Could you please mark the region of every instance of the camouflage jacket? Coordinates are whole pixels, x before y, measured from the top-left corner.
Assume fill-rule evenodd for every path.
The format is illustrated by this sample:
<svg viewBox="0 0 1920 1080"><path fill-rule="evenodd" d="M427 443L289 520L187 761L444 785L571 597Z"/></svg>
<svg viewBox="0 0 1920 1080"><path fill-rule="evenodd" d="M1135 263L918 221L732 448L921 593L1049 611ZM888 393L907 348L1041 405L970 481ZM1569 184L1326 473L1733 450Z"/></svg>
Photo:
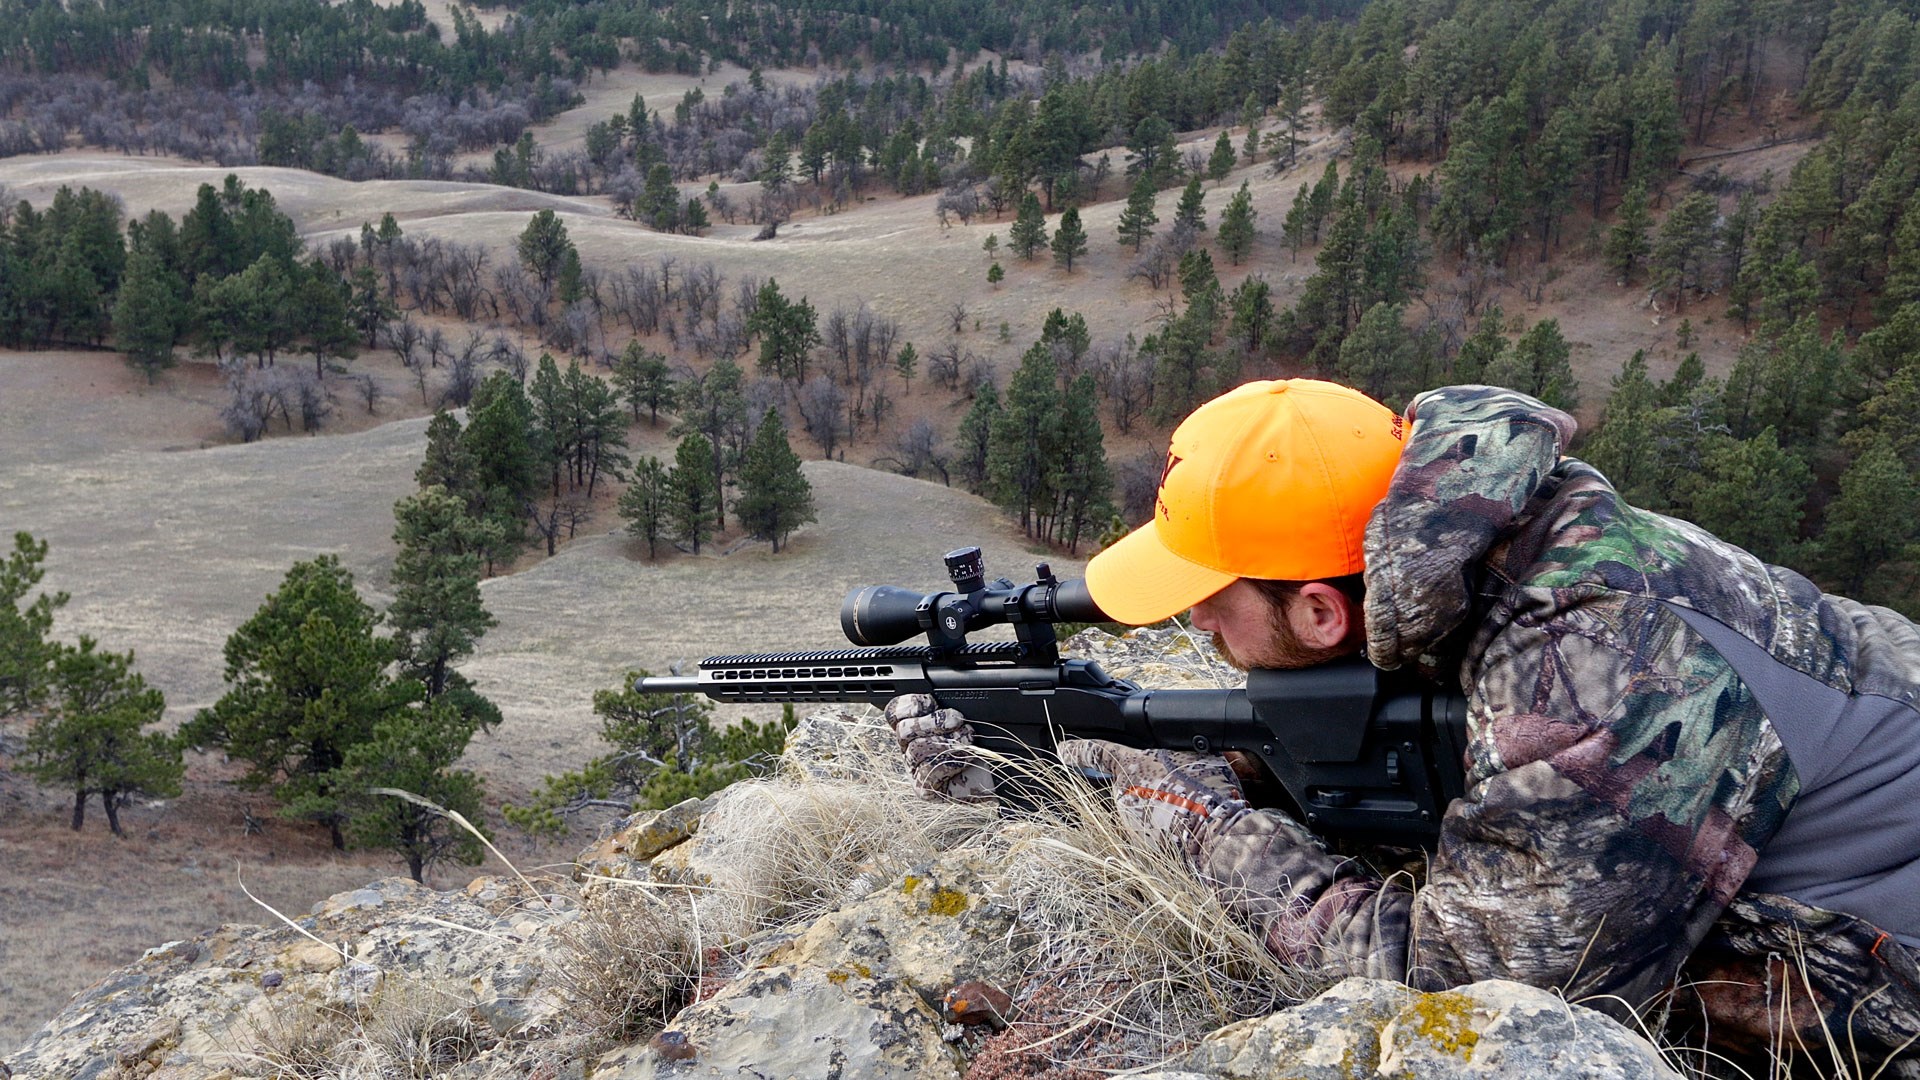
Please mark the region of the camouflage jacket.
<svg viewBox="0 0 1920 1080"><path fill-rule="evenodd" d="M1204 829L1194 856L1200 871L1280 955L1339 974L1387 977L1434 989L1493 977L1521 981L1622 1012L1670 1003L1704 1012L1715 1033L1770 1038L1769 1017L1790 1016L1803 1042L1827 1046L1821 1025L1872 1067L1920 1030L1920 969L1909 951L1865 921L1742 889L1749 870L1794 803L1801 783L1771 723L1725 662L1670 606L1702 610L1794 667L1845 691L1869 687L1909 702L1920 687L1920 634L1898 614L1824 594L1799 574L1769 565L1689 524L1629 507L1595 469L1560 453L1575 430L1572 418L1513 391L1459 386L1424 394L1409 407L1409 445L1367 532L1367 653L1377 666L1455 672L1471 706L1466 795L1450 806L1423 884L1380 878L1363 862L1333 856L1284 815L1234 806Z"/></svg>

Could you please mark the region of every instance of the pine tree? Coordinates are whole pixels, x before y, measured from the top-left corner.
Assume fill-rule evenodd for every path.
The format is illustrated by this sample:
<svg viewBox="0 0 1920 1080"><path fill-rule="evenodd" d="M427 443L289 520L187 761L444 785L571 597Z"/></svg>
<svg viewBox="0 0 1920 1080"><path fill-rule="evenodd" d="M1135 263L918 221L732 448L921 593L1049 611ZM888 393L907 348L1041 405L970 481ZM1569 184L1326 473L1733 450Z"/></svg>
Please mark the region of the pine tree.
<svg viewBox="0 0 1920 1080"><path fill-rule="evenodd" d="M893 366L902 379L905 394L911 395L911 381L917 372L919 357L915 348L911 342L905 342L895 357Z"/></svg>
<svg viewBox="0 0 1920 1080"><path fill-rule="evenodd" d="M696 432L681 439L676 450L676 464L669 473L667 511L668 535L677 541L691 545L693 554L698 555L702 543L710 539L718 523L720 491L712 470L713 448L708 438Z"/></svg>
<svg viewBox="0 0 1920 1080"><path fill-rule="evenodd" d="M1153 384L1151 416L1158 424L1170 425L1183 418L1225 385L1231 385L1232 369L1224 357L1207 350L1207 329L1193 318L1194 310L1190 310L1141 342L1141 355L1153 361Z"/></svg>
<svg viewBox="0 0 1920 1080"><path fill-rule="evenodd" d="M509 561L525 539L525 507L539 486L545 456L534 414L534 408L523 387L508 372L498 371L483 380L468 408L469 423L460 437L467 459L473 463L473 483L462 493L471 517L500 526L501 548L487 553L489 573L495 563Z"/></svg>
<svg viewBox="0 0 1920 1080"><path fill-rule="evenodd" d="M1218 236L1220 248L1229 258L1232 265L1238 265L1250 251L1255 237L1254 221L1257 213L1252 205L1248 183L1244 181L1239 189L1229 200L1221 215Z"/></svg>
<svg viewBox="0 0 1920 1080"><path fill-rule="evenodd" d="M522 265L536 276L544 289L552 287L564 264L568 253L573 252L578 257L564 225L552 209L543 209L535 213L517 240L517 251Z"/></svg>
<svg viewBox="0 0 1920 1080"><path fill-rule="evenodd" d="M1814 564L1836 591L1868 603L1884 603L1897 597L1867 594L1865 590L1889 561L1910 559L1919 525L1910 510L1920 495L1920 485L1889 443L1883 440L1875 442L1853 461L1839 480L1839 492L1828 508L1825 526L1816 541Z"/></svg>
<svg viewBox="0 0 1920 1080"><path fill-rule="evenodd" d="M645 180L645 187L636 209L636 214L657 230L663 232L677 231L681 224L681 202L679 193L673 182L671 166L664 162L655 162L648 170Z"/></svg>
<svg viewBox="0 0 1920 1080"><path fill-rule="evenodd" d="M1077 208L1068 207L1060 216L1050 245L1057 265L1063 266L1070 274L1075 259L1088 251L1088 239Z"/></svg>
<svg viewBox="0 0 1920 1080"><path fill-rule="evenodd" d="M1615 224L1609 233L1605 248L1605 256L1609 266L1622 281L1631 281L1635 271L1644 261L1651 248L1647 238L1650 221L1645 188L1637 184L1628 188L1619 209Z"/></svg>
<svg viewBox="0 0 1920 1080"><path fill-rule="evenodd" d="M800 459L791 448L784 425L776 408L769 408L764 415L755 438L742 463L740 476L741 494L735 505L735 514L742 527L753 537L771 541L775 554L798 525L816 520L810 484L802 473Z"/></svg>
<svg viewBox="0 0 1920 1080"><path fill-rule="evenodd" d="M1152 226L1158 222L1154 207L1156 191L1149 176L1143 174L1139 177L1131 191L1126 205L1118 217L1118 231L1121 244L1131 244L1137 253L1146 239L1152 235Z"/></svg>
<svg viewBox="0 0 1920 1080"><path fill-rule="evenodd" d="M1418 389L1414 358L1414 343L1404 324L1404 308L1382 302L1371 306L1341 345L1336 371L1339 380L1392 407L1397 406L1406 394Z"/></svg>
<svg viewBox="0 0 1920 1080"><path fill-rule="evenodd" d="M479 586L483 555L499 546L499 525L470 518L462 500L441 487L429 487L398 502L395 507L397 555L390 580L395 594L387 613L401 673L422 683L428 703L443 698L465 719L481 730L489 730L501 719L497 707L477 693L453 665L473 653L478 641L496 622L484 607Z"/></svg>
<svg viewBox="0 0 1920 1080"><path fill-rule="evenodd" d="M381 330L398 315L398 310L382 290L372 267L363 265L355 269L350 279L351 287L348 314L354 329L365 337L365 347L371 349L375 347Z"/></svg>
<svg viewBox="0 0 1920 1080"><path fill-rule="evenodd" d="M992 426L987 465L988 490L994 503L1018 515L1023 531L1030 536L1039 534L1040 516L1048 509L1052 495L1048 488L1051 450L1059 420L1059 393L1057 389L1057 369L1050 347L1038 342L1026 352L1008 388L1005 404Z"/></svg>
<svg viewBox="0 0 1920 1080"><path fill-rule="evenodd" d="M25 532L15 532L12 552L0 561L0 719L36 707L45 693L57 647L48 640L55 611L69 602L67 593L43 591L30 602L25 602L27 594L44 576L43 564L49 545Z"/></svg>
<svg viewBox="0 0 1920 1080"><path fill-rule="evenodd" d="M1570 411L1578 406L1578 386L1570 364L1570 347L1562 336L1556 319L1547 319L1535 324L1514 345L1489 364L1484 376L1486 382L1515 389L1533 396L1553 407Z"/></svg>
<svg viewBox="0 0 1920 1080"><path fill-rule="evenodd" d="M1265 278L1256 274L1245 278L1228 298L1228 308L1230 312L1229 334L1249 354L1258 352L1265 343L1275 318L1271 287Z"/></svg>
<svg viewBox="0 0 1920 1080"><path fill-rule="evenodd" d="M481 830L482 782L472 772L455 768L475 731L473 722L445 699L396 710L378 720L367 738L347 749L339 773L342 787L355 793L345 836L355 846L392 849L406 859L412 880L423 883L425 870L444 861L478 866L485 854L481 840L441 811L456 813Z"/></svg>
<svg viewBox="0 0 1920 1080"><path fill-rule="evenodd" d="M1806 496L1815 480L1811 468L1796 454L1781 447L1771 427L1747 440L1727 440L1706 455L1700 471L1686 478L1692 519L1725 541L1740 546L1768 563L1783 564L1798 561L1801 546L1799 534Z"/></svg>
<svg viewBox="0 0 1920 1080"><path fill-rule="evenodd" d="M551 494L557 498L560 493L563 465L569 457L572 449L572 419L565 379L551 354L543 352L536 363L534 376L528 388L528 399L531 404L534 424L534 442L541 452L543 470L548 475Z"/></svg>
<svg viewBox="0 0 1920 1080"><path fill-rule="evenodd" d="M1455 382L1466 384L1480 383L1487 380L1487 372L1496 366L1511 346L1505 335L1506 319L1503 309L1497 304L1489 304L1483 311L1474 331L1463 344L1454 362L1452 378Z"/></svg>
<svg viewBox="0 0 1920 1080"><path fill-rule="evenodd" d="M174 365L174 347L180 336L182 314L173 276L154 254L137 247L129 258L112 316L116 346L127 354L127 361L153 382L158 372Z"/></svg>
<svg viewBox="0 0 1920 1080"><path fill-rule="evenodd" d="M620 395L628 402L635 423L640 422L642 406L646 407L648 423L657 425L660 411L674 408L674 387L665 355L649 351L636 340L630 342L614 365L613 382Z"/></svg>
<svg viewBox="0 0 1920 1080"><path fill-rule="evenodd" d="M990 264L987 273L987 280L990 285L997 289L1005 276L1004 271L998 261Z"/></svg>
<svg viewBox="0 0 1920 1080"><path fill-rule="evenodd" d="M569 248L562 258L555 284L558 299L563 304L571 304L582 299L585 295L583 277L584 272L577 250Z"/></svg>
<svg viewBox="0 0 1920 1080"><path fill-rule="evenodd" d="M564 378L569 424L569 475L572 488L586 487L586 498L592 499L602 473L618 478L629 460L625 452L627 426L616 395L607 382L586 372L576 360L571 362Z"/></svg>
<svg viewBox="0 0 1920 1080"><path fill-rule="evenodd" d="M1098 400L1093 376L1087 372L1076 377L1060 400L1060 414L1051 451L1051 472L1047 482L1055 500L1051 518L1051 540L1068 544L1069 553L1075 553L1082 534L1090 526L1112 517L1110 499L1112 484L1104 449L1104 437L1098 415Z"/></svg>
<svg viewBox="0 0 1920 1080"><path fill-rule="evenodd" d="M751 435L750 417L745 397L743 372L730 358L722 357L702 376L689 381L681 389L680 420L669 432L677 437L697 433L705 438L709 454L714 528L725 529L724 507L721 497L742 458Z"/></svg>
<svg viewBox="0 0 1920 1080"><path fill-rule="evenodd" d="M227 693L181 727L183 744L203 749L216 747L249 766L241 784L271 790L287 816L315 820L329 827L336 848L345 848L343 828L356 793L343 785L339 771L349 748L371 737L375 724L419 695L419 684L407 680L397 686L384 672L396 654L391 641L376 634L379 618L357 593L351 576L332 555L294 564L277 591L229 637L225 649Z"/></svg>
<svg viewBox="0 0 1920 1080"><path fill-rule="evenodd" d="M347 284L331 269L316 258L298 272L293 290L296 334L305 341L305 349L314 359L316 380L325 378L325 362L330 358L351 359L358 355L354 328L349 320Z"/></svg>
<svg viewBox="0 0 1920 1080"><path fill-rule="evenodd" d="M1309 188L1304 184L1296 190L1296 195L1283 222L1282 233L1283 241L1290 251L1290 261L1296 261L1300 249L1307 246L1312 229L1312 220Z"/></svg>
<svg viewBox="0 0 1920 1080"><path fill-rule="evenodd" d="M1613 378L1602 421L1596 432L1584 442L1581 456L1604 473L1617 490L1636 506L1665 513L1671 494L1660 490L1667 484L1655 434L1659 392L1648 376L1644 350L1637 350Z"/></svg>
<svg viewBox="0 0 1920 1080"><path fill-rule="evenodd" d="M1817 315L1809 313L1787 328L1775 328L1769 323L1742 348L1727 381L1724 396L1727 422L1735 438L1748 439L1767 427L1775 427L1781 446L1812 449L1821 443L1837 403L1843 351L1838 339L1822 339Z"/></svg>
<svg viewBox="0 0 1920 1080"><path fill-rule="evenodd" d="M648 456L637 462L628 486L617 503L617 513L627 524L629 535L646 541L649 559L657 558L659 541L666 537L669 522L668 511L671 490L668 470L657 457Z"/></svg>
<svg viewBox="0 0 1920 1080"><path fill-rule="evenodd" d="M124 836L117 813L124 798L137 794L161 797L178 796L183 769L181 750L165 733L142 731L162 718L165 703L160 690L147 687L142 676L132 671L133 655L96 651L96 641L83 635L77 647L59 648L51 669L53 693L49 711L28 733L23 771L40 783L75 792L71 828L82 829L88 797L99 794L113 834Z"/></svg>
<svg viewBox="0 0 1920 1080"><path fill-rule="evenodd" d="M1189 180L1177 205L1174 223L1176 227L1184 226L1200 232L1207 228L1204 209L1204 194L1200 176L1196 175Z"/></svg>
<svg viewBox="0 0 1920 1080"><path fill-rule="evenodd" d="M1337 160L1330 158L1321 176L1310 190L1306 210L1306 223L1310 242L1319 243L1322 226L1334 215L1339 206L1341 189Z"/></svg>
<svg viewBox="0 0 1920 1080"><path fill-rule="evenodd" d="M1696 191L1682 199L1663 222L1652 248L1649 262L1655 286L1671 295L1677 313L1683 310L1688 289L1702 287L1706 265L1713 252L1718 214L1718 202L1712 195Z"/></svg>
<svg viewBox="0 0 1920 1080"><path fill-rule="evenodd" d="M415 474L416 484L422 488L436 485L448 491L465 496L476 480L475 464L461 438L462 431L459 421L444 409L439 409L430 420L427 429L427 445L422 464Z"/></svg>
<svg viewBox="0 0 1920 1080"><path fill-rule="evenodd" d="M797 301L789 301L780 289L776 279L769 279L757 294L754 310L747 320L746 331L760 338L758 361L761 371L798 386L806 381L811 350L821 344L816 311L804 297Z"/></svg>
<svg viewBox="0 0 1920 1080"><path fill-rule="evenodd" d="M1236 161L1236 154L1231 137L1226 130L1222 130L1219 134L1208 162L1207 174L1216 183L1223 181L1231 171Z"/></svg>
<svg viewBox="0 0 1920 1080"><path fill-rule="evenodd" d="M992 431L1001 411L998 391L990 382L978 388L970 409L962 419L955 436L957 465L963 483L975 494L985 494L988 482L988 465L992 440Z"/></svg>
<svg viewBox="0 0 1920 1080"><path fill-rule="evenodd" d="M680 213L680 228L683 233L696 236L704 235L704 230L710 228L712 223L705 204L696 196L687 198Z"/></svg>
<svg viewBox="0 0 1920 1080"><path fill-rule="evenodd" d="M1030 190L1022 196L1015 221L1010 231L1010 247L1025 260L1032 260L1037 252L1048 245L1048 236L1040 203L1037 197Z"/></svg>

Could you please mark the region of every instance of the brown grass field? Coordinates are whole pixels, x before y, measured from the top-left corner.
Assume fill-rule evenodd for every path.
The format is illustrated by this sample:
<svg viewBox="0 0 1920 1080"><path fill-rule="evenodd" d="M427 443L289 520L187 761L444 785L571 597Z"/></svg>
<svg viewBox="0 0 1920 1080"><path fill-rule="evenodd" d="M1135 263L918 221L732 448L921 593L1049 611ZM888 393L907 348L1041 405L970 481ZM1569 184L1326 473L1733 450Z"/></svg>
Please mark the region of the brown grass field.
<svg viewBox="0 0 1920 1080"><path fill-rule="evenodd" d="M220 646L296 560L337 553L376 605L387 600L392 502L408 492L424 445L425 409L392 356L375 351L354 363L389 389L378 416L347 399L323 436L275 433L263 443L231 446L215 415L225 392L210 363L190 360L149 385L108 352L0 353L0 537L24 529L52 543L46 584L73 594L56 627L63 639L89 633L113 650L134 649L146 678L166 692L173 724L222 693ZM839 598L854 584L941 585L940 553L963 543L982 543L994 572L1020 578L1038 557L1074 574L1080 560L1036 553L994 509L964 492L839 462L808 462L820 516L777 557L759 543L645 561L607 510L553 559L528 558L520 572L486 581L483 595L499 622L464 669L504 711L505 723L468 752L496 804L596 752L590 694L635 667L654 669L718 652L835 646ZM76 152L0 160L0 186L41 205L63 184L113 192L133 216L152 208L183 214L200 183L219 183L229 170L272 192L314 247L391 211L409 233L490 244L504 255L535 209L559 211L586 261L605 270L665 256L773 279L822 310L862 302L897 320L923 353L950 341L949 309L966 306L959 344L1008 370L1054 306L1084 313L1098 341L1151 330L1160 294L1124 276L1133 254L1114 240L1121 184L1083 211L1092 251L1072 272L1003 255L1006 283L990 288L981 243L992 232L1005 242L1010 219L940 228L929 196L905 200L882 192L838 214L799 216L771 242L753 242L754 226L718 224L707 237L664 236L615 217L601 197L570 198L475 184L405 181L352 183L287 168L225 169L177 160ZM236 790L218 761L196 761L182 799L128 809L125 841L108 836L96 803L84 834L65 829L71 801L0 770L0 1054L26 1036L72 993L151 946L225 922L265 917L238 889L235 870L266 901L294 913L330 893L400 869L380 854L333 855L315 831L275 821L259 836L241 830L243 808L265 811L265 799ZM1646 349L1656 378L1677 364L1676 318L1646 309L1644 289L1619 288L1591 255L1596 231L1580 218L1535 304L1510 287L1500 298L1510 316L1559 319L1574 347L1587 418L1597 415L1609 378L1634 349ZM1321 133L1288 174L1243 167L1207 196L1210 220L1243 179L1251 182L1262 237L1242 267L1219 266L1226 287L1257 271L1274 283L1276 305L1291 305L1312 266L1310 253L1291 261L1277 233L1297 187L1316 178L1337 140ZM536 132L545 147L567 146L638 92L666 109L696 80L618 72L587 87L588 102ZM1711 301L1689 310L1709 372L1724 373L1742 342ZM1808 143L1720 160L1729 175L1783 177ZM954 420L965 406L917 379L891 426L925 415ZM502 827L510 857L531 866L566 858L580 838L535 844ZM1163 447L1163 431L1109 441L1113 457ZM641 425L633 434L636 452L669 455L668 436ZM850 462L876 458L888 433L850 448ZM1752 146L1752 132L1731 131L1721 142ZM1178 192L1165 192L1158 213L1169 221ZM436 874L443 886L465 880L459 867ZM739 71L707 77L709 94ZM1204 151L1215 131L1185 136Z"/></svg>

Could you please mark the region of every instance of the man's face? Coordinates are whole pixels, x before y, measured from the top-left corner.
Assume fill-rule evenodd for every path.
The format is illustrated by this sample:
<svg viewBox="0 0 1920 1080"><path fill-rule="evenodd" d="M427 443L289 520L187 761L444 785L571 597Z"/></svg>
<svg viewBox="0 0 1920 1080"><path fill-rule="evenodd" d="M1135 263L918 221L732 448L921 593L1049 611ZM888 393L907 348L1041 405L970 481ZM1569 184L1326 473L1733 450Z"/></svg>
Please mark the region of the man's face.
<svg viewBox="0 0 1920 1080"><path fill-rule="evenodd" d="M1302 602L1299 597L1278 606L1246 579L1240 579L1191 608L1191 623L1196 630L1210 633L1216 650L1233 666L1245 671L1252 668L1293 669L1324 663L1350 651L1339 647L1317 648L1303 641L1294 626L1292 609Z"/></svg>

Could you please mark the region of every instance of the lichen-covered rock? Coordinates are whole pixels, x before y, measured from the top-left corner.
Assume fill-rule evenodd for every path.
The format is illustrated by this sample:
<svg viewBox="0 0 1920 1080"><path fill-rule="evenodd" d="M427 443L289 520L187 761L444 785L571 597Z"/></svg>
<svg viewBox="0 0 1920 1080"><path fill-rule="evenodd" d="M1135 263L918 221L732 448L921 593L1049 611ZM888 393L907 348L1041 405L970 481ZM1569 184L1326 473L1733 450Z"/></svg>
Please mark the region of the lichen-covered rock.
<svg viewBox="0 0 1920 1080"><path fill-rule="evenodd" d="M938 1010L946 990L969 979L1010 986L1018 974L1007 942L1014 914L993 899L995 868L986 856L973 853L952 855L873 892L865 900L820 917L800 935L773 944L755 968L707 1000L684 1009L656 1039L609 1054L591 1075L594 1080L651 1080L655 1078L759 1075L768 1077L957 1078L963 1065Z"/></svg>
<svg viewBox="0 0 1920 1080"><path fill-rule="evenodd" d="M150 1076L171 1080L210 1078L270 1052L275 1039L303 1037L302 1024L315 1015L349 1016L430 991L472 1007L476 1047L554 1016L561 1003L544 980L524 973L547 970L556 930L574 917L574 911L531 895L514 882L479 882L468 892L438 892L397 877L327 899L293 926L224 926L193 939L161 946L82 993L5 1061L16 1080L91 1080Z"/></svg>
<svg viewBox="0 0 1920 1080"><path fill-rule="evenodd" d="M1609 1017L1536 988L1504 980L1490 980L1440 993L1422 994L1381 1031L1380 1075L1414 1077L1426 1080L1577 1078L1584 1080L1648 1080L1678 1076L1648 1042Z"/></svg>
<svg viewBox="0 0 1920 1080"><path fill-rule="evenodd" d="M1142 627L1117 636L1095 628L1080 632L1062 645L1063 655L1097 661L1109 675L1130 680L1145 688L1164 689L1233 687L1243 684L1245 675L1226 664L1213 649L1210 639L1177 627Z"/></svg>
<svg viewBox="0 0 1920 1080"><path fill-rule="evenodd" d="M939 1080L960 1076L959 1056L936 1037L926 1037L939 1023L928 1005L896 979L834 978L835 973L781 965L752 972L728 985L715 999L683 1011L674 1024L649 1042L608 1054L590 1075L593 1080L648 1080L652 1078L763 1076L769 1078L841 1077L868 1080Z"/></svg>
<svg viewBox="0 0 1920 1080"><path fill-rule="evenodd" d="M1283 1075L1293 1080L1371 1080L1379 1074L1382 1029L1421 995L1400 983L1351 977L1309 1002L1269 1016L1241 1021L1209 1035L1184 1065L1229 1080L1262 1080Z"/></svg>
<svg viewBox="0 0 1920 1080"><path fill-rule="evenodd" d="M829 709L807 716L788 734L782 754L783 764L810 778L824 780L855 780L889 776L905 777L906 762L887 724L873 710Z"/></svg>
<svg viewBox="0 0 1920 1080"><path fill-rule="evenodd" d="M704 876L689 865L693 852L684 842L697 836L702 819L716 804L717 795L687 800L662 810L643 810L617 819L603 826L596 841L577 857L573 877L590 891L607 879L690 885L706 884ZM786 770L816 780L856 780L905 775L905 762L891 734L877 714L835 708L814 713L799 721L784 743L781 763Z"/></svg>
<svg viewBox="0 0 1920 1080"><path fill-rule="evenodd" d="M1178 1067L1221 1080L1487 1080L1652 1080L1676 1076L1650 1044L1608 1017L1535 988L1506 981L1489 981L1439 993L1420 993L1398 983L1352 977L1305 1004L1262 1018L1243 1021L1211 1034Z"/></svg>
<svg viewBox="0 0 1920 1080"><path fill-rule="evenodd" d="M645 879L645 865L659 854L680 844L697 832L700 820L712 806L713 796L686 800L661 810L644 810L615 820L602 827L598 839L576 859L573 875L575 881L590 884L596 879Z"/></svg>

